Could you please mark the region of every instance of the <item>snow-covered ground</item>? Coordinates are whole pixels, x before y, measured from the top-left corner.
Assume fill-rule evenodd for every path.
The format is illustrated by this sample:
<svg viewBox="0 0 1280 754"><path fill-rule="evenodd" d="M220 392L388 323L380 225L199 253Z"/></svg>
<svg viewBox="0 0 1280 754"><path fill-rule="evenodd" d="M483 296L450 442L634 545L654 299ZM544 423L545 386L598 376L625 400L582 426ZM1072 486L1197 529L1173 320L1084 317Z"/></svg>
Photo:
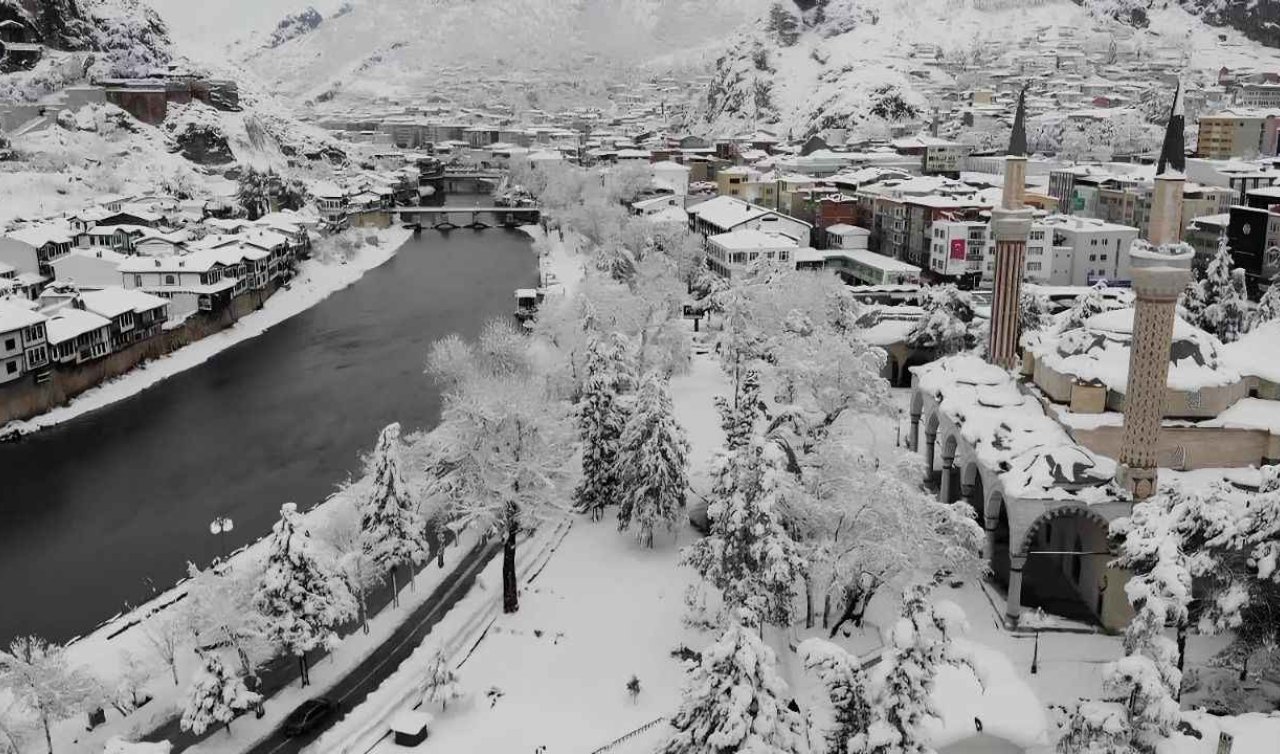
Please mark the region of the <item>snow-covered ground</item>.
<svg viewBox="0 0 1280 754"><path fill-rule="evenodd" d="M349 261L339 262L314 259L304 261L288 289L282 289L266 301L261 309L244 316L231 327L188 345L164 357L146 363L117 378L86 391L67 404L25 422L13 422L5 427L27 433L59 424L138 393L170 377L203 363L225 349L257 335L318 303L337 291L352 285L366 273L389 260L410 235L410 231L397 227L367 232L377 237L379 244L362 246ZM323 246L328 241L321 239L316 245Z"/></svg>

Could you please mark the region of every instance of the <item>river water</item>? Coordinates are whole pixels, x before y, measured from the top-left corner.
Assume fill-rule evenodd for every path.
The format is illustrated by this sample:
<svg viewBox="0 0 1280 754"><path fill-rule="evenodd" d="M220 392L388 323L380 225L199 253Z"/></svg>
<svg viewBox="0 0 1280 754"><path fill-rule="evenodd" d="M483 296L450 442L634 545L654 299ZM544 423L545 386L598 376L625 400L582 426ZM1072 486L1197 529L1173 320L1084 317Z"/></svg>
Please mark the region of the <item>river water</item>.
<svg viewBox="0 0 1280 754"><path fill-rule="evenodd" d="M223 544L230 550L268 533L282 502L297 501L304 508L322 499L358 467L358 454L371 447L381 426L399 420L407 431L435 425L441 396L423 370L429 343L453 332L472 338L488 319L511 316L514 288L536 286L536 262L527 236L515 230L424 232L408 241L393 259L307 311L133 397L0 448L0 647L17 634L35 633L58 642L86 632L127 604L138 604L184 575L187 560L205 564L222 549L208 525L217 516L230 516L236 525Z"/></svg>

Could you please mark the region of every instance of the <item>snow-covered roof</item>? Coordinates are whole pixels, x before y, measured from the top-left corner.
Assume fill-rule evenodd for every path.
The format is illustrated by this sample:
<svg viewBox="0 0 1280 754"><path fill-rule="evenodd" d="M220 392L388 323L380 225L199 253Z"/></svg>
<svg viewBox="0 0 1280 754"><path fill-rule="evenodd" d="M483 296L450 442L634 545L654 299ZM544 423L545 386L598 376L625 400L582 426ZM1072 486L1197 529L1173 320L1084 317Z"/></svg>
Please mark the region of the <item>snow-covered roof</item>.
<svg viewBox="0 0 1280 754"><path fill-rule="evenodd" d="M672 223L687 224L688 220L688 213L682 208L672 206L648 215L646 219L653 223Z"/></svg>
<svg viewBox="0 0 1280 754"><path fill-rule="evenodd" d="M794 240L785 236L754 229L745 229L711 236L708 240L712 243L729 250L736 250L783 249L798 248L799 244Z"/></svg>
<svg viewBox="0 0 1280 754"><path fill-rule="evenodd" d="M45 321L46 317L38 312L23 305L19 302L13 302L6 300L0 300L0 333L11 332Z"/></svg>
<svg viewBox="0 0 1280 754"><path fill-rule="evenodd" d="M885 255L862 249L832 249L827 253L832 257L843 257L858 263L888 272L896 272L912 274L919 274L922 268Z"/></svg>
<svg viewBox="0 0 1280 754"><path fill-rule="evenodd" d="M1280 342L1280 321L1272 321L1262 323L1233 343L1222 345L1222 353L1225 362L1242 374L1280 383L1280 354L1276 349L1276 344Z"/></svg>
<svg viewBox="0 0 1280 754"><path fill-rule="evenodd" d="M690 172L690 168L674 161L664 160L652 164L651 169L657 171L675 173L686 173Z"/></svg>
<svg viewBox="0 0 1280 754"><path fill-rule="evenodd" d="M1095 315L1084 322L1082 327L1059 333L1045 333L1036 343L1029 345L1038 362L1053 370L1086 382L1102 383L1110 390L1126 393L1131 341L1135 309L1123 308ZM1175 318L1167 386L1173 390L1190 391L1233 384L1241 379L1240 373L1226 362L1221 356L1222 344L1214 337L1179 318Z"/></svg>
<svg viewBox="0 0 1280 754"><path fill-rule="evenodd" d="M719 196L688 209L689 213L716 227L728 229L749 221L771 214L777 214L770 210L733 197Z"/></svg>
<svg viewBox="0 0 1280 754"><path fill-rule="evenodd" d="M218 261L215 256L202 252L197 252L181 256L173 255L150 257L131 257L121 264L120 269L122 273L161 272L180 272L201 273L206 272L213 268Z"/></svg>
<svg viewBox="0 0 1280 754"><path fill-rule="evenodd" d="M38 248L50 243L71 243L74 234L68 227L54 224L43 224L14 230L6 234L9 238L26 244L33 247Z"/></svg>
<svg viewBox="0 0 1280 754"><path fill-rule="evenodd" d="M99 290L83 292L81 298L88 311L110 319L131 311L139 313L162 307L168 303L165 299L139 290L126 289L119 287L110 287Z"/></svg>
<svg viewBox="0 0 1280 754"><path fill-rule="evenodd" d="M919 390L933 396L940 406L939 410L958 426L961 435L974 450L982 466L997 472L1008 498L1075 500L1088 504L1115 501L1120 492L1114 485L1115 461L1096 454L1075 442L1061 424L1047 414L1039 401L1020 390L1011 374L970 354L961 354L913 368Z"/></svg>
<svg viewBox="0 0 1280 754"><path fill-rule="evenodd" d="M73 308L64 308L53 313L49 318L47 324L47 336L49 343L55 345L72 340L80 336L111 325L110 320L91 312Z"/></svg>

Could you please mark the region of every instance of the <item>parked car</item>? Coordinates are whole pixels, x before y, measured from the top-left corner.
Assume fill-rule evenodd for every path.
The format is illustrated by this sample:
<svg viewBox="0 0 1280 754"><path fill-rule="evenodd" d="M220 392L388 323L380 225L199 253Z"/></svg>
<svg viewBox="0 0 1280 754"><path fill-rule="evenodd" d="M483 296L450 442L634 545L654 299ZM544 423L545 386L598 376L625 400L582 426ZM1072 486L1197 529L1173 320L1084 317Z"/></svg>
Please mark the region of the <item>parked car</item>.
<svg viewBox="0 0 1280 754"><path fill-rule="evenodd" d="M311 732L320 727L335 716L339 710L339 706L336 701L322 697L306 701L292 712L285 720L283 728L285 735L289 737L299 737Z"/></svg>

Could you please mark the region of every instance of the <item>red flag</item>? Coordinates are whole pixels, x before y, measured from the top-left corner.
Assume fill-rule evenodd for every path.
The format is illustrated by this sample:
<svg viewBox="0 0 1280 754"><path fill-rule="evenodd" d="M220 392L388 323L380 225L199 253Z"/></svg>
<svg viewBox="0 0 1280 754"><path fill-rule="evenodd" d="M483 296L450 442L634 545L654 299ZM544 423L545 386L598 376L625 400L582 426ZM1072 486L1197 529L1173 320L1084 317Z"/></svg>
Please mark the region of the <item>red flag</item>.
<svg viewBox="0 0 1280 754"><path fill-rule="evenodd" d="M951 242L950 260L964 260L966 257L966 241L963 239L953 239Z"/></svg>

